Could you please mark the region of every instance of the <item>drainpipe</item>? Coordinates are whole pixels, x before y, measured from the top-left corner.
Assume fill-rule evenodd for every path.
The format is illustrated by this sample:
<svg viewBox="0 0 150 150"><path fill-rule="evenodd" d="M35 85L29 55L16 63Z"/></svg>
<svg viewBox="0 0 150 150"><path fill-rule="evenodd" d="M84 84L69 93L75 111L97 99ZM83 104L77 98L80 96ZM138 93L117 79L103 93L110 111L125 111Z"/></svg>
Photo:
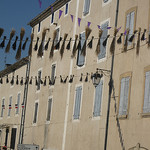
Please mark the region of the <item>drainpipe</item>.
<svg viewBox="0 0 150 150"><path fill-rule="evenodd" d="M106 122L105 137L104 150L107 150L107 145L108 131L109 121L110 107L111 96L113 84L113 77L112 79L113 74L114 60L114 52L112 55L111 70L110 78L109 85L109 91L108 100L107 115ZM118 19L119 4L119 0L117 0L116 14L115 21L115 27L117 27Z"/></svg>

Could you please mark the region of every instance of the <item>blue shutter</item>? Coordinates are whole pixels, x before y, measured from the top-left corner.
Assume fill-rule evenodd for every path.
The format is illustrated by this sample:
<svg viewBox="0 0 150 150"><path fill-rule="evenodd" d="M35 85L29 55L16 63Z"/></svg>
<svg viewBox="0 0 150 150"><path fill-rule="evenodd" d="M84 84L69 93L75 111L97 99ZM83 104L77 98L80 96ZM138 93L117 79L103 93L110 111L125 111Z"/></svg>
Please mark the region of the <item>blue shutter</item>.
<svg viewBox="0 0 150 150"><path fill-rule="evenodd" d="M84 15L85 15L89 13L90 4L90 0L85 0L84 5L84 13L83 11Z"/></svg>
<svg viewBox="0 0 150 150"><path fill-rule="evenodd" d="M77 64L79 66L83 66L85 61L85 55L84 57L81 53L81 51L85 42L85 32L81 34L80 33L81 39L81 49L78 49L78 53Z"/></svg>
<svg viewBox="0 0 150 150"><path fill-rule="evenodd" d="M143 112L144 113L149 113L150 111L150 71L148 72L146 72L145 79L145 88L144 99Z"/></svg>
<svg viewBox="0 0 150 150"><path fill-rule="evenodd" d="M130 77L125 77L127 78L122 78L121 82L120 97L119 111L119 115L127 115L128 105L129 90Z"/></svg>
<svg viewBox="0 0 150 150"><path fill-rule="evenodd" d="M74 108L74 117L73 115L74 119L79 119L80 113L80 109L81 99L82 87L80 86L81 87L77 87L76 90L75 105Z"/></svg>
<svg viewBox="0 0 150 150"><path fill-rule="evenodd" d="M68 14L68 2L66 5L65 11L65 15Z"/></svg>
<svg viewBox="0 0 150 150"><path fill-rule="evenodd" d="M108 21L102 25L101 28L103 31L100 41L100 54L98 55L98 59L101 59L105 57L106 55L106 47L103 46L103 42L106 38L108 33L108 29L107 29L109 22Z"/></svg>
<svg viewBox="0 0 150 150"><path fill-rule="evenodd" d="M102 95L103 83L103 81L100 81L99 85L97 86L95 90L97 90L95 92L95 96L94 109L93 116L95 117L100 116L101 110Z"/></svg>

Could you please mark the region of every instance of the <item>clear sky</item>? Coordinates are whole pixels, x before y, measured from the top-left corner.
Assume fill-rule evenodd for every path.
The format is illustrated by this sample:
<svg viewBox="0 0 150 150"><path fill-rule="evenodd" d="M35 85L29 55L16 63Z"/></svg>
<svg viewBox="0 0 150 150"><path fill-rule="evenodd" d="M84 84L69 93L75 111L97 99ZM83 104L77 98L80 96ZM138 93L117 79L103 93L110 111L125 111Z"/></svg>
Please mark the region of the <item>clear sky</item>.
<svg viewBox="0 0 150 150"><path fill-rule="evenodd" d="M4 28L4 32L1 38L0 39L0 43L2 42L3 36L6 36L9 40L10 33L12 28L16 29L16 33L12 40L14 40L16 35L20 38L20 31L21 27L25 28L25 30L24 41L27 36L30 40L31 28L27 23L52 4L56 0L40 0L42 2L40 8L39 0L4 0L0 0L0 28ZM11 47L9 54L5 54L5 47L6 47L8 40L6 40L4 49L0 49L0 70L3 70L5 67L5 56L6 58L6 64L12 64L16 62L15 57L17 49L16 47L16 51L14 51ZM31 42L28 42L26 46L26 47L25 51L22 51L22 57L23 57L27 56L29 44ZM17 43L17 47L18 47L19 43L19 40Z"/></svg>

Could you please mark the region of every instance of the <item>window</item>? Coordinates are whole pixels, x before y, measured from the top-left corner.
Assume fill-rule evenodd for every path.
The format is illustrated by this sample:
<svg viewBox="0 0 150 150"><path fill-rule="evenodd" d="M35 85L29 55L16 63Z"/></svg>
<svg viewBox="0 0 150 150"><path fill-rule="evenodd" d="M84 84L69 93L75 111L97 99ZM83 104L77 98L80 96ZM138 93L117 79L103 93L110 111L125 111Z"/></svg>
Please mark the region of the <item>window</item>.
<svg viewBox="0 0 150 150"><path fill-rule="evenodd" d="M109 1L107 0L103 0L104 3L107 3Z"/></svg>
<svg viewBox="0 0 150 150"><path fill-rule="evenodd" d="M41 76L41 71L42 70L38 71L38 81L37 90L40 90L40 86Z"/></svg>
<svg viewBox="0 0 150 150"><path fill-rule="evenodd" d="M84 65L85 61L85 55L84 57L81 53L81 51L85 42L85 32L81 34L80 33L81 43L81 49L78 49L77 62L77 66L81 67L82 66Z"/></svg>
<svg viewBox="0 0 150 150"><path fill-rule="evenodd" d="M143 111L143 113L150 113L150 71L149 71L145 73L145 85L144 98Z"/></svg>
<svg viewBox="0 0 150 150"><path fill-rule="evenodd" d="M68 13L68 2L65 7L65 15L69 14Z"/></svg>
<svg viewBox="0 0 150 150"><path fill-rule="evenodd" d="M59 41L59 30L60 32L59 27L56 31L56 37L54 42L54 46L56 46Z"/></svg>
<svg viewBox="0 0 150 150"><path fill-rule="evenodd" d="M129 97L130 93L129 95L130 91L130 83L131 77L129 76L125 77L124 76L121 80L120 91L120 95L119 110L119 116L123 116L127 117L128 111Z"/></svg>
<svg viewBox="0 0 150 150"><path fill-rule="evenodd" d="M47 116L47 121L50 121L51 115L51 111L52 103L52 99L51 97L48 101L48 105Z"/></svg>
<svg viewBox="0 0 150 150"><path fill-rule="evenodd" d="M82 86L80 86L76 88L76 93L75 100L74 109L74 113L73 118L75 119L79 119L80 114L80 110L81 98L82 90Z"/></svg>
<svg viewBox="0 0 150 150"><path fill-rule="evenodd" d="M51 79L52 83L55 79L55 75L56 69L56 64L53 64L52 66Z"/></svg>
<svg viewBox="0 0 150 150"><path fill-rule="evenodd" d="M19 111L20 99L21 94L19 93L17 97L17 103L16 110L16 114L19 114Z"/></svg>
<svg viewBox="0 0 150 150"><path fill-rule="evenodd" d="M85 0L84 3L84 11L83 12L84 16L88 14L89 13L90 5L90 0Z"/></svg>
<svg viewBox="0 0 150 150"><path fill-rule="evenodd" d="M2 118L4 114L5 104L5 99L3 97L2 101L1 112L1 116Z"/></svg>
<svg viewBox="0 0 150 150"><path fill-rule="evenodd" d="M8 115L9 117L11 112L12 106L12 95L9 99L9 106L8 111Z"/></svg>
<svg viewBox="0 0 150 150"><path fill-rule="evenodd" d="M135 8L130 10L126 13L126 29L130 29L129 30L128 40L129 40L133 33L135 28L135 18L136 12L135 14L136 10L135 12L136 9ZM133 43L128 41L128 45L131 45Z"/></svg>
<svg viewBox="0 0 150 150"><path fill-rule="evenodd" d="M105 23L101 25L101 28L103 31L100 41L100 52L98 56L98 60L103 59L101 58L105 58L106 54L106 48L107 47L103 46L103 43L106 38L108 33L108 29L107 28L109 24L108 20L106 23L105 21Z"/></svg>
<svg viewBox="0 0 150 150"><path fill-rule="evenodd" d="M52 13L51 20L51 24L54 23L54 13Z"/></svg>
<svg viewBox="0 0 150 150"><path fill-rule="evenodd" d="M100 81L99 85L96 87L95 92L95 96L94 109L93 116L95 117L100 116L101 110L102 95L103 83L103 81Z"/></svg>
<svg viewBox="0 0 150 150"><path fill-rule="evenodd" d="M34 116L33 123L36 123L37 122L37 118L38 108L38 102L36 102L35 105Z"/></svg>
<svg viewBox="0 0 150 150"><path fill-rule="evenodd" d="M38 27L38 32L40 32L41 26L41 22L39 22Z"/></svg>

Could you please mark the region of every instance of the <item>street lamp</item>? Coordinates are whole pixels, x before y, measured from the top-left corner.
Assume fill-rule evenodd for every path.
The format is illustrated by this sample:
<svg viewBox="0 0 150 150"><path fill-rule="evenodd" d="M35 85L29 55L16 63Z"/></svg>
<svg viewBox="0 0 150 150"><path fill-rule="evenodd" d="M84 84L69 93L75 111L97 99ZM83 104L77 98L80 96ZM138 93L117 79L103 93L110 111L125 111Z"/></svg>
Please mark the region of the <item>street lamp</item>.
<svg viewBox="0 0 150 150"><path fill-rule="evenodd" d="M97 70L96 73L95 72L92 76L92 82L95 87L99 84L101 79L103 76L103 74L99 74Z"/></svg>

